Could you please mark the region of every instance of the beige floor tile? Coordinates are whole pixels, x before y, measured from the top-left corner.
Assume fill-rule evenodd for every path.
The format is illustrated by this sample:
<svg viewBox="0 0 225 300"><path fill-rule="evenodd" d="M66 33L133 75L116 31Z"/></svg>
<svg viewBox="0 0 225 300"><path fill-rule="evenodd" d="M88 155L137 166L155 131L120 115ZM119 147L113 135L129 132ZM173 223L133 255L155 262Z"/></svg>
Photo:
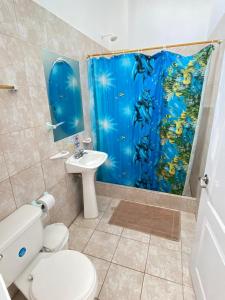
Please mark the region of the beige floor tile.
<svg viewBox="0 0 225 300"><path fill-rule="evenodd" d="M182 248L182 252L187 253L185 254L190 254L192 249L192 247L194 243L195 236L194 232L190 231L181 230L181 238Z"/></svg>
<svg viewBox="0 0 225 300"><path fill-rule="evenodd" d="M108 223L111 218L112 215L114 211L114 208L110 206L104 214L97 227L97 230L113 234L120 235L122 234L123 228L119 226L113 225L112 225Z"/></svg>
<svg viewBox="0 0 225 300"><path fill-rule="evenodd" d="M122 231L122 236L128 238L138 241L146 243L149 243L150 239L150 234L148 234L138 231L130 229L124 228L123 233Z"/></svg>
<svg viewBox="0 0 225 300"><path fill-rule="evenodd" d="M84 250L84 253L100 258L110 261L111 261L118 243L120 237L118 236L103 232L97 231L95 231Z"/></svg>
<svg viewBox="0 0 225 300"><path fill-rule="evenodd" d="M183 286L184 300L196 300L196 297L194 291L191 287Z"/></svg>
<svg viewBox="0 0 225 300"><path fill-rule="evenodd" d="M88 257L92 262L94 265L96 269L98 280L98 286L96 295L97 297L99 293L101 289L101 288L106 276L108 270L110 265L110 262L97 258L93 257L88 255Z"/></svg>
<svg viewBox="0 0 225 300"><path fill-rule="evenodd" d="M144 278L143 288L142 291L141 300L183 300L182 290L182 286L178 284L162 279L152 276L146 274Z"/></svg>
<svg viewBox="0 0 225 300"><path fill-rule="evenodd" d="M103 211L103 212L107 210L111 203L112 199L112 198L104 196L97 195L97 199L98 207L99 211Z"/></svg>
<svg viewBox="0 0 225 300"><path fill-rule="evenodd" d="M109 271L107 275L98 299L103 300L139 300L140 298L143 279L143 274L139 272L120 266L119 265L111 264Z"/></svg>
<svg viewBox="0 0 225 300"><path fill-rule="evenodd" d="M182 263L183 279L183 285L185 285L191 287L192 287L192 282L190 272L190 255L186 254L187 253L182 253Z"/></svg>
<svg viewBox="0 0 225 300"><path fill-rule="evenodd" d="M112 262L116 263L120 265L134 269L138 271L144 272L147 258L148 248L148 244L129 239L125 238L122 237L119 242L118 246L114 255Z"/></svg>
<svg viewBox="0 0 225 300"><path fill-rule="evenodd" d="M182 283L182 274L181 257L181 253L178 251L171 250L157 246L156 246L150 244L149 251L146 268L146 273L165 279L173 281L180 284Z"/></svg>
<svg viewBox="0 0 225 300"><path fill-rule="evenodd" d="M82 211L76 219L75 218L74 224L78 225L82 227L93 229L95 229L98 224L100 221L103 215L103 212L99 212L99 216L97 218L93 219L85 219L83 215L83 213Z"/></svg>
<svg viewBox="0 0 225 300"><path fill-rule="evenodd" d="M69 248L75 250L79 251L83 251L83 250L87 244L90 238L93 233L93 229L81 227L75 224L72 224L69 229L70 236L69 237Z"/></svg>
<svg viewBox="0 0 225 300"><path fill-rule="evenodd" d="M182 252L189 254L191 253L192 246L194 242L196 225L195 215L186 212L182 212L181 215L181 232L182 248Z"/></svg>
<svg viewBox="0 0 225 300"><path fill-rule="evenodd" d="M160 247L166 248L170 250L179 251L181 251L181 241L178 242L162 238L157 236L151 235L150 245L154 245Z"/></svg>

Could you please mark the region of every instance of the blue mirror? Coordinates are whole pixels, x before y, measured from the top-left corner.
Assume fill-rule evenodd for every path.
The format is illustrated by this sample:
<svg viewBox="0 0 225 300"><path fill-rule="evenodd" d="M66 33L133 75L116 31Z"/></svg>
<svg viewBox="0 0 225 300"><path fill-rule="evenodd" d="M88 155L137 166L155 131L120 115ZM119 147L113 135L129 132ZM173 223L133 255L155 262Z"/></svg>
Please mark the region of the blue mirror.
<svg viewBox="0 0 225 300"><path fill-rule="evenodd" d="M50 111L51 115L52 123L56 127L53 131L54 136L54 140L57 141L69 136L73 135L84 130L83 114L82 105L80 82L79 63L73 60L66 58L47 52L47 54L45 51L44 64L46 81L48 93Z"/></svg>

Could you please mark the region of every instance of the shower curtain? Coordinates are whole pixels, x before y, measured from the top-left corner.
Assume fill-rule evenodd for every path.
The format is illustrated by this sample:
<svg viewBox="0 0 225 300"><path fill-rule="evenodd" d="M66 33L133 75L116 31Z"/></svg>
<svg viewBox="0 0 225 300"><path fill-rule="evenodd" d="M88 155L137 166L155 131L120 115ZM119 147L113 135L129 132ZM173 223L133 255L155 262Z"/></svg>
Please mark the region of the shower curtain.
<svg viewBox="0 0 225 300"><path fill-rule="evenodd" d="M92 58L88 62L92 130L95 150L108 152L108 161L98 170L97 179L100 181L177 194L182 194L186 177L198 115L205 72L208 60L214 47L209 45L193 56L184 56L167 51L162 51L152 56L137 53L120 55L109 58Z"/></svg>

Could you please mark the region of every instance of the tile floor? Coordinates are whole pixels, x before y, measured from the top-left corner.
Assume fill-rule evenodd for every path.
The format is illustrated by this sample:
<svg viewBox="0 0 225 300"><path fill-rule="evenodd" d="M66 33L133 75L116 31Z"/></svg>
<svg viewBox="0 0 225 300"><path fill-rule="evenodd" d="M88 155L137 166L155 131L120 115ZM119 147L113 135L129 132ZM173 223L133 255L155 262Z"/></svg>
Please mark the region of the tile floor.
<svg viewBox="0 0 225 300"><path fill-rule="evenodd" d="M108 224L110 218L114 209L118 204L120 200L99 196L98 200L100 213L98 218L94 220L84 220L82 213L79 215L70 227L70 249L78 250L86 254L91 260L96 268L99 282L96 296L100 300L195 300L189 270L189 260L192 242L193 242L195 226L195 219L194 215L188 213L182 212L181 217L181 242L176 242L167 240L154 236ZM13 300L23 300L19 292Z"/></svg>

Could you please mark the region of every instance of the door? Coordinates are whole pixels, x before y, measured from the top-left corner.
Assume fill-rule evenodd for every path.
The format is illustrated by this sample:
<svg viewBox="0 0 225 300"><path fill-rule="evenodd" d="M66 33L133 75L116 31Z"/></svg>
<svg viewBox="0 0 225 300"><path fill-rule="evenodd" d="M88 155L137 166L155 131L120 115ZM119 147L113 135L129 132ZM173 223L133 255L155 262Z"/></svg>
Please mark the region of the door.
<svg viewBox="0 0 225 300"><path fill-rule="evenodd" d="M197 226L196 239L192 253L191 264L191 270L192 278L197 300L225 300L225 56L223 60L222 72L219 85L219 91L216 106L210 143L205 172L208 177L208 183L205 188L202 188Z"/></svg>
<svg viewBox="0 0 225 300"><path fill-rule="evenodd" d="M4 281L1 274L0 275L0 299L3 300L10 300L10 297Z"/></svg>

